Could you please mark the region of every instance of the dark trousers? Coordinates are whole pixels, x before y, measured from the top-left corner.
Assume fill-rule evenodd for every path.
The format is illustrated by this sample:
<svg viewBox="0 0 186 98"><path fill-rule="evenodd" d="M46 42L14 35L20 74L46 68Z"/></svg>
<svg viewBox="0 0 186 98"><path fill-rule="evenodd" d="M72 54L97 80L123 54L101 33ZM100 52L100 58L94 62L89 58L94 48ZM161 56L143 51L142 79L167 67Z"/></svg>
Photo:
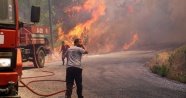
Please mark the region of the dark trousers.
<svg viewBox="0 0 186 98"><path fill-rule="evenodd" d="M77 92L78 98L83 98L82 93L82 69L81 68L73 67L68 67L66 70L66 85L67 89L66 94L67 98L71 98L73 85L74 84L74 80L75 80L77 88Z"/></svg>
<svg viewBox="0 0 186 98"><path fill-rule="evenodd" d="M63 53L62 55L62 62L63 66L65 62L65 58Z"/></svg>

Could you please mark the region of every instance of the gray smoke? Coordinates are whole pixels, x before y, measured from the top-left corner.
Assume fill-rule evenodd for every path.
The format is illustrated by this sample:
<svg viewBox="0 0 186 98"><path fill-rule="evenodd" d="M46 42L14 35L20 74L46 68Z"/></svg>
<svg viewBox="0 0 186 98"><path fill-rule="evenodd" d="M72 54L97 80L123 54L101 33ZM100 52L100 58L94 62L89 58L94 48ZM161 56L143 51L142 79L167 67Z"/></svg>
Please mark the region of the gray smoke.
<svg viewBox="0 0 186 98"><path fill-rule="evenodd" d="M130 42L133 35L136 33L139 35L139 39L131 49L152 48L166 48L175 46L180 45L186 43L186 13L185 15L186 9L186 0L106 0L106 12L105 16L102 16L99 21L95 23L89 33L93 40L90 41L89 44L90 49L93 51L100 48L104 49L103 47L108 44L113 44L114 46L113 50L111 51L116 51L121 50L124 44ZM107 42L106 39L110 39Z"/></svg>

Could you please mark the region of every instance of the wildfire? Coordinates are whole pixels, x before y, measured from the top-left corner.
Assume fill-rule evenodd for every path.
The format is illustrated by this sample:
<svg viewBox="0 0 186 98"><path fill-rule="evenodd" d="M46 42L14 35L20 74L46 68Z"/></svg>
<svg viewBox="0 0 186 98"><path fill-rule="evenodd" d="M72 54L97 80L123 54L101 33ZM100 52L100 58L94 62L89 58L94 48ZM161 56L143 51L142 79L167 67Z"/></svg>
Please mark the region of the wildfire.
<svg viewBox="0 0 186 98"><path fill-rule="evenodd" d="M84 17L83 17L79 20L83 20L83 22L76 22L76 25L69 31L64 33L63 29L63 25L58 28L58 40L56 41L60 41L65 40L66 43L71 46L73 45L73 40L76 38L80 38L83 40L84 44L89 43L90 45L91 46L86 45L89 47L93 49L92 53L108 53L117 50L125 49L123 50L129 49L129 47L130 47L135 44L135 43L138 39L138 34L136 33L131 40L131 42L127 43L121 41L120 43L122 44L125 43L124 45L119 47L115 44L118 42L114 40L117 39L117 35L115 35L119 33L112 33L105 31L110 29L103 26L106 24L101 20L103 24L99 23L100 26L96 26L92 24L96 23L101 21L98 21L100 17L105 15L106 3L106 1L104 0L85 0L84 5L80 6L71 6L67 8L66 7L65 13L67 13L69 19L78 19L76 18L83 15L80 14L84 13L88 14L88 19L84 19ZM134 3L132 1L128 4L127 5L127 12L131 14L135 13L135 11L134 6L130 3ZM60 46L56 48L55 47L54 52L55 52L59 51L60 47ZM107 22L109 23L109 19L111 18L107 18L107 21L104 22L108 23ZM75 0L73 3L76 4ZM91 33L90 30L93 30Z"/></svg>
<svg viewBox="0 0 186 98"><path fill-rule="evenodd" d="M126 50L130 48L131 46L135 44L135 43L139 38L137 33L135 34L134 35L131 41L131 43L130 41L127 45L126 42L124 46L123 45L124 50Z"/></svg>
<svg viewBox="0 0 186 98"><path fill-rule="evenodd" d="M78 23L71 31L66 34L65 35L62 29L62 27L59 27L58 30L58 36L59 36L57 41L65 40L67 44L69 44L71 47L73 44L74 37L75 38L79 38L84 39L82 40L86 43L85 41L91 40L92 39L87 39L88 37L88 30L89 30L91 25L99 19L99 17L105 15L105 4L104 0L87 0L84 4L83 6L76 6L69 8L66 9L65 12L70 13L77 12L81 12L81 11L89 13L91 13L91 18L85 22L83 23ZM60 47L57 48L53 50L59 50ZM74 18L72 17L69 15L70 18Z"/></svg>

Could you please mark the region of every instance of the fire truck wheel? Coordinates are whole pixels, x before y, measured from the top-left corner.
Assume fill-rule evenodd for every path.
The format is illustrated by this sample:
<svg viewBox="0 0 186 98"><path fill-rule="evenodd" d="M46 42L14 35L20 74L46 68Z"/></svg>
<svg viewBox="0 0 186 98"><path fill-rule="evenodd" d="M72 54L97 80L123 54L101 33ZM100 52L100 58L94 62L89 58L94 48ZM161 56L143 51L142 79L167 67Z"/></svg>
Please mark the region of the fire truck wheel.
<svg viewBox="0 0 186 98"><path fill-rule="evenodd" d="M44 67L45 59L45 54L43 50L39 50L38 54L36 54L36 61L34 58L34 66L36 67L43 68ZM38 67L37 65L38 63Z"/></svg>

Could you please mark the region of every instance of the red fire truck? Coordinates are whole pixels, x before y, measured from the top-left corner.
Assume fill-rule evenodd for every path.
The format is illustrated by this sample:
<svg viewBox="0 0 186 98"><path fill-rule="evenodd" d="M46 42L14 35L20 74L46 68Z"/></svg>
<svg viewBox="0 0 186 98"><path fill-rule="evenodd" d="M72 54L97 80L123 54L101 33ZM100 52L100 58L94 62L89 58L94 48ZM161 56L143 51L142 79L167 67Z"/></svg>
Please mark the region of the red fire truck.
<svg viewBox="0 0 186 98"><path fill-rule="evenodd" d="M39 26L35 26L31 25L33 26L28 26L21 29L20 32L20 42L19 47L21 48L22 52L22 61L24 62L28 61L32 61L33 62L35 67L40 67L40 68L44 67L45 60L45 56L50 53L50 49L49 42L48 38L50 34L49 29L48 27Z"/></svg>
<svg viewBox="0 0 186 98"><path fill-rule="evenodd" d="M50 49L48 45L49 45L49 40L48 42L46 35L50 33L49 32L48 28L44 27L37 27L30 24L26 24L22 22L19 20L18 9L18 0L0 0L0 98L20 98L18 95L18 82L20 78L21 80L22 70L22 62L29 61L33 61L35 66L42 67L44 66L45 58L45 57L49 52ZM40 12L40 7L34 6L32 6L31 11L31 22L34 24L38 22L39 22Z"/></svg>

